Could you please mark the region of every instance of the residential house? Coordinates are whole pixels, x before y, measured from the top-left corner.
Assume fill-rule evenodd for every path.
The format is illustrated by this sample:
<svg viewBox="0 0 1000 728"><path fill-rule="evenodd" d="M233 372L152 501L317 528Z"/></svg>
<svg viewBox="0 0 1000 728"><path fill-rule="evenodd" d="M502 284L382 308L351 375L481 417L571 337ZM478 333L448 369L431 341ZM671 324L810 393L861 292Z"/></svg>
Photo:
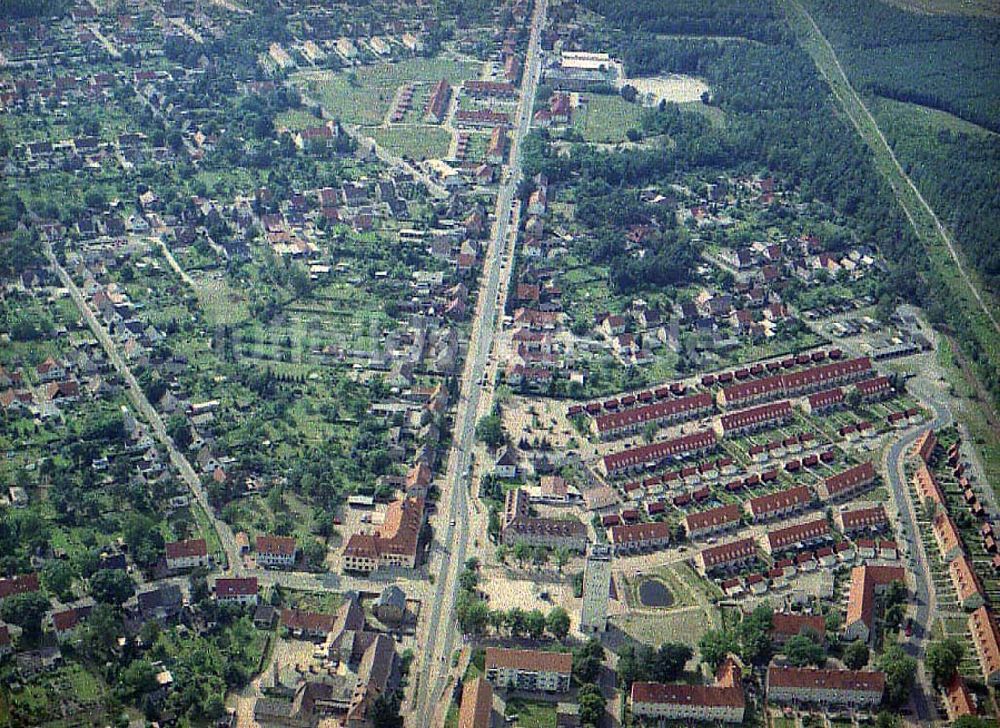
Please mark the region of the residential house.
<svg viewBox="0 0 1000 728"><path fill-rule="evenodd" d="M485 657L485 678L496 688L532 692L565 693L570 689L572 666L572 657L571 653L487 647Z"/></svg>

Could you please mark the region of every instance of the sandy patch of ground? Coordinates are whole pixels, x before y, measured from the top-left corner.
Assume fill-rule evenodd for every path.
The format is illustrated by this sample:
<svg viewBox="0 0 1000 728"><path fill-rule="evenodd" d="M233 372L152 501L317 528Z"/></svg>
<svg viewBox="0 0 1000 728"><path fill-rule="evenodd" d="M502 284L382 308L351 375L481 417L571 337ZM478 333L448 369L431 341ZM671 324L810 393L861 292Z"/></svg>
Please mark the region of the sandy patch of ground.
<svg viewBox="0 0 1000 728"><path fill-rule="evenodd" d="M656 105L662 100L679 103L698 101L704 92L709 91L709 86L698 78L676 74L671 74L666 76L658 76L639 78L625 79L622 83L635 87L639 93L639 97L645 105Z"/></svg>

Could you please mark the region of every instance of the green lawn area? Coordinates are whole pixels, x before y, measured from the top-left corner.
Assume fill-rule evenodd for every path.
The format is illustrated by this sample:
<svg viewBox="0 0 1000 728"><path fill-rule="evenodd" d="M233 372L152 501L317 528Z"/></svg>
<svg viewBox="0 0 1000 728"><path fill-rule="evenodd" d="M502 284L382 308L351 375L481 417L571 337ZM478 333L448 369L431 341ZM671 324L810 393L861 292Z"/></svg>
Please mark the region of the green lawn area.
<svg viewBox="0 0 1000 728"><path fill-rule="evenodd" d="M722 127L726 124L725 112L717 106L704 105L701 101L692 101L678 104L681 110L687 111L705 116L711 122L713 126Z"/></svg>
<svg viewBox="0 0 1000 728"><path fill-rule="evenodd" d="M290 109L279 114L275 120L275 125L277 129L286 128L293 130L297 130L309 127L314 127L324 123L319 119L307 111L300 109Z"/></svg>
<svg viewBox="0 0 1000 728"><path fill-rule="evenodd" d="M448 152L451 136L449 132L439 127L426 125L404 126L381 127L373 129L372 133L377 143L394 154L419 160L446 157Z"/></svg>
<svg viewBox="0 0 1000 728"><path fill-rule="evenodd" d="M196 294L200 304L209 322L214 325L231 325L241 323L249 317L249 313L245 297L239 292L232 288L224 278L218 279L208 277L194 273L189 273L196 284Z"/></svg>
<svg viewBox="0 0 1000 728"><path fill-rule="evenodd" d="M574 111L573 127L581 133L587 142L613 143L626 141L626 130L638 127L643 113L643 108L635 104L630 104L617 95L608 95L588 94L586 110L578 109Z"/></svg>
<svg viewBox="0 0 1000 728"><path fill-rule="evenodd" d="M513 724L519 728L556 728L556 705L552 703L533 702L521 699L512 699L507 702L506 711L507 718L517 714L518 718Z"/></svg>
<svg viewBox="0 0 1000 728"><path fill-rule="evenodd" d="M399 85L407 81L430 82L445 78L454 85L465 79L478 77L480 67L475 63L445 59L426 59L418 58L405 60L398 63L382 63L363 67L347 73L338 73L326 71L307 71L293 75L292 82L303 88L323 106L327 113L348 124L365 124L370 125L380 123L388 110Z"/></svg>

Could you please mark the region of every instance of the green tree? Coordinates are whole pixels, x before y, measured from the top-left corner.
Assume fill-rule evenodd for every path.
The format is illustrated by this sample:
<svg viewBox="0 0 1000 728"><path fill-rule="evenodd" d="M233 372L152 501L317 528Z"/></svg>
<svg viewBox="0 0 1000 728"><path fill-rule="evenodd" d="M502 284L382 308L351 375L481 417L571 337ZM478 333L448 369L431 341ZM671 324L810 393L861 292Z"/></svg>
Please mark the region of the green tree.
<svg viewBox="0 0 1000 728"><path fill-rule="evenodd" d="M670 682L678 679L684 671L685 666L694 654L689 646L682 643L663 642L657 650L654 656L650 671L652 679L658 682Z"/></svg>
<svg viewBox="0 0 1000 728"><path fill-rule="evenodd" d="M377 697L372 705L371 714L373 728L403 728L403 719L400 714L400 698L396 692L391 694L382 694Z"/></svg>
<svg viewBox="0 0 1000 728"><path fill-rule="evenodd" d="M120 606L134 594L134 584L126 572L117 570L106 569L97 572L90 578L90 591L95 600L101 603L116 606Z"/></svg>
<svg viewBox="0 0 1000 728"><path fill-rule="evenodd" d="M589 683L582 685L578 692L579 715L582 725L591 728L601 725L606 708L606 701L597 685Z"/></svg>
<svg viewBox="0 0 1000 728"><path fill-rule="evenodd" d="M476 427L476 437L481 441L491 448L495 449L504 443L504 436L501 418L498 414L491 414L480 419Z"/></svg>
<svg viewBox="0 0 1000 728"><path fill-rule="evenodd" d="M514 607L507 611L506 620L507 629L512 637L517 637L523 635L526 631L526 614L520 607Z"/></svg>
<svg viewBox="0 0 1000 728"><path fill-rule="evenodd" d="M878 668L886 674L886 685L885 702L890 707L898 708L907 702L914 683L917 665L915 659L907 655L899 645L892 645L884 653L878 661Z"/></svg>
<svg viewBox="0 0 1000 728"><path fill-rule="evenodd" d="M553 552L553 559L557 567L557 571L561 574L563 569L570 559L570 553L568 549L564 547L557 547Z"/></svg>
<svg viewBox="0 0 1000 728"><path fill-rule="evenodd" d="M149 661L144 659L140 659L132 662L118 675L117 688L124 698L133 700L156 689L157 685L156 677L157 671Z"/></svg>
<svg viewBox="0 0 1000 728"><path fill-rule="evenodd" d="M29 638L37 638L41 633L42 621L50 606L48 599L39 592L29 592L8 597L4 600L0 609L0 614L5 622L19 626Z"/></svg>
<svg viewBox="0 0 1000 728"><path fill-rule="evenodd" d="M546 619L544 614L538 609L533 609L525 616L525 624L528 634L532 639L537 640L543 636L546 625Z"/></svg>
<svg viewBox="0 0 1000 728"><path fill-rule="evenodd" d="M866 666L869 660L869 650L867 644L860 640L856 640L848 645L843 652L843 663L850 669L855 670L859 670Z"/></svg>
<svg viewBox="0 0 1000 728"><path fill-rule="evenodd" d="M744 661L759 665L766 664L770 659L773 649L771 637L771 631L773 623L773 611L768 605L758 605L740 624L737 631L737 635L740 646L740 655Z"/></svg>
<svg viewBox="0 0 1000 728"><path fill-rule="evenodd" d="M926 666L931 672L934 685L939 688L947 684L954 674L964 654L964 646L955 636L933 642L927 649L926 658Z"/></svg>
<svg viewBox="0 0 1000 728"><path fill-rule="evenodd" d="M570 627L570 617L564 608L558 606L551 609L546 618L546 627L551 634L558 640L563 640L568 634Z"/></svg>
<svg viewBox="0 0 1000 728"><path fill-rule="evenodd" d="M826 663L826 652L822 646L804 634L798 634L788 639L784 647L784 652L791 664L797 667L804 667L808 665L813 665L820 668Z"/></svg>
<svg viewBox="0 0 1000 728"><path fill-rule="evenodd" d="M41 571L41 581L48 590L64 602L71 601L73 596L72 591L72 586L75 575L72 565L66 561L55 559L46 562Z"/></svg>
<svg viewBox="0 0 1000 728"><path fill-rule="evenodd" d="M572 673L581 683L590 683L596 681L599 675L604 656L604 648L599 640L591 637L584 645L574 651Z"/></svg>
<svg viewBox="0 0 1000 728"><path fill-rule="evenodd" d="M175 414L170 417L166 425L166 433L171 438L178 449L185 450L189 447L193 440L191 430L186 417L182 414Z"/></svg>
<svg viewBox="0 0 1000 728"><path fill-rule="evenodd" d="M735 635L731 632L726 630L710 629L703 634L698 643L698 650L703 662L708 665L712 672L715 672L728 654L738 652L738 642Z"/></svg>
<svg viewBox="0 0 1000 728"><path fill-rule="evenodd" d="M306 538L302 546L302 551L303 557L306 563L314 567L320 567L324 564L327 552L326 546L322 543L313 538Z"/></svg>

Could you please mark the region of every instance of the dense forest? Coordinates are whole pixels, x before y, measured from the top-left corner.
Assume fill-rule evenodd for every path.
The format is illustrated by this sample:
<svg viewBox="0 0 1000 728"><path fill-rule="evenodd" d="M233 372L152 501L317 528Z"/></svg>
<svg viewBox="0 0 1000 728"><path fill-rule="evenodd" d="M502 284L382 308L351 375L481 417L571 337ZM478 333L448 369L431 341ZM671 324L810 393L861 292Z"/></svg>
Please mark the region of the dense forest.
<svg viewBox="0 0 1000 728"><path fill-rule="evenodd" d="M776 21L775 8L770 0L746 0L742 3L729 0L679 0L669 3L669 12L665 12L667 4L660 0L640 0L624 3L619 0L588 0L585 4L592 10L602 15L617 28L638 30L647 33L669 35L733 36L765 42L776 42L784 32Z"/></svg>
<svg viewBox="0 0 1000 728"><path fill-rule="evenodd" d="M806 0L809 9L837 49L839 58L858 89L901 101L908 101L943 110L1000 133L1000 75L996 71L1000 64L1000 22L982 18L913 14L885 3L862 0Z"/></svg>

